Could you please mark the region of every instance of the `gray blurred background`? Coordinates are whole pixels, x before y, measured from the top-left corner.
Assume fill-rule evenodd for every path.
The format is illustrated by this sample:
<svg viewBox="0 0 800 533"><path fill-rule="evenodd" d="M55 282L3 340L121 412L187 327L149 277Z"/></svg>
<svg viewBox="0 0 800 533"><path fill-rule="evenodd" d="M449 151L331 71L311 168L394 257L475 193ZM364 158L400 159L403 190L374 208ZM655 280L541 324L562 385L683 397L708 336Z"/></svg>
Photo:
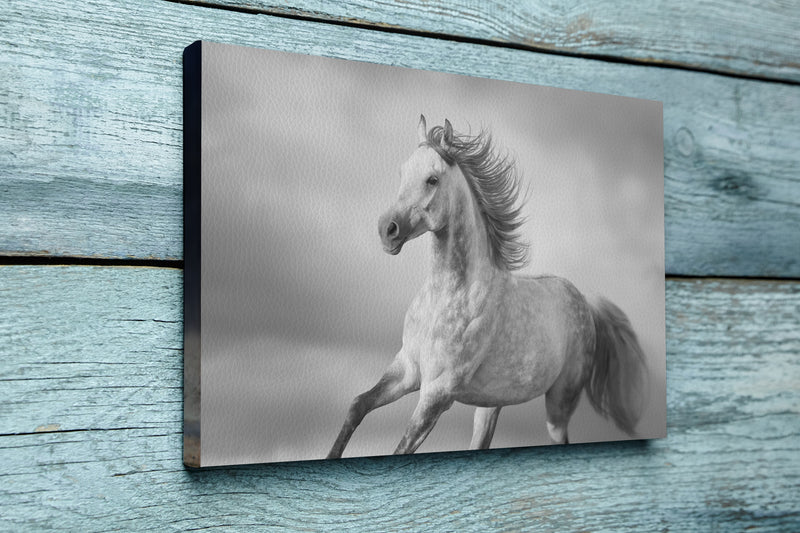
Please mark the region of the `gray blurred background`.
<svg viewBox="0 0 800 533"><path fill-rule="evenodd" d="M638 429L641 437L665 436L666 420L665 383L663 173L661 105L656 102L246 48L204 43L202 125L202 452L204 465L281 461L323 458L336 437L352 397L374 385L399 348L404 312L427 273L430 243L427 235L407 244L397 257L383 253L377 233L377 218L393 200L399 184L399 167L417 145L416 127L420 113L426 114L429 127L449 119L458 133L489 129L498 147L514 156L525 184L530 186L525 233L531 245L530 273L553 273L568 278L585 294L602 294L620 306L629 317L647 355L652 382L649 403ZM401 437L418 397L414 394L369 414L354 436L344 456L391 454ZM522 405L503 408L492 447L548 444L543 397ZM457 404L443 416L417 453L467 448L470 439L473 408ZM572 443L627 438L609 422L595 414L584 397L569 427Z"/></svg>

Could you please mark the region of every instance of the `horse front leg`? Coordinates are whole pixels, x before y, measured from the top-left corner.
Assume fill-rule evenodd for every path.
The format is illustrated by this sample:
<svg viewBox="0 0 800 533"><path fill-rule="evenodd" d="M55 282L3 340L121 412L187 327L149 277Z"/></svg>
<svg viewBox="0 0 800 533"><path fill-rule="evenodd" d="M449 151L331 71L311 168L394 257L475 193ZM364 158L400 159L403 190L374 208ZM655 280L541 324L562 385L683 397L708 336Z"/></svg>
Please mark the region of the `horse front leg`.
<svg viewBox="0 0 800 533"><path fill-rule="evenodd" d="M477 407L474 414L473 431L470 447L471 450L480 449L488 449L491 443L500 411L502 407Z"/></svg>
<svg viewBox="0 0 800 533"><path fill-rule="evenodd" d="M421 390L420 398L405 433L393 454L405 454L414 453L431 431L441 415L453 404L453 399L448 389L441 388Z"/></svg>
<svg viewBox="0 0 800 533"><path fill-rule="evenodd" d="M365 416L371 411L394 401L411 392L419 389L419 381L414 372L406 367L397 357L388 368L376 385L366 392L356 397L350 405L346 419L335 442L326 458L340 458L352 435Z"/></svg>

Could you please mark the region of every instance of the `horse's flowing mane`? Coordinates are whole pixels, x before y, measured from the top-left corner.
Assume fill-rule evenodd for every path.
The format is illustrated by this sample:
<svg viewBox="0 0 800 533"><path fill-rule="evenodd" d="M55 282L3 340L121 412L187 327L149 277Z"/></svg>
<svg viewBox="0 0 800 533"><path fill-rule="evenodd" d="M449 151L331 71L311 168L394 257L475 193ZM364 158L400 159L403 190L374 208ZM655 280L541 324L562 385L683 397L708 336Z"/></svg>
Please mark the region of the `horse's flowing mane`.
<svg viewBox="0 0 800 533"><path fill-rule="evenodd" d="M516 231L524 224L525 220L521 215L522 205L517 205L520 194L520 185L514 161L506 155L499 155L495 152L490 134L483 131L474 136L454 133L450 142L441 143L446 130L441 126L435 126L427 132L427 144L437 151L448 165L457 164L464 174L482 213L486 227L494 264L499 268L505 270L516 270L526 266L528 259L528 245Z"/></svg>

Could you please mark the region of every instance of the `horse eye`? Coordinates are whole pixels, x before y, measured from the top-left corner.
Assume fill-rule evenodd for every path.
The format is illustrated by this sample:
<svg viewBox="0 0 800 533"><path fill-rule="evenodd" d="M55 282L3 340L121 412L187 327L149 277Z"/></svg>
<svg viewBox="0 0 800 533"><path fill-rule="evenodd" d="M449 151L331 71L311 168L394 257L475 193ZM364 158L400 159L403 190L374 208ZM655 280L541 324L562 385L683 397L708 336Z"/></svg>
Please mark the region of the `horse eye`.
<svg viewBox="0 0 800 533"><path fill-rule="evenodd" d="M433 186L434 186L439 183L437 182L439 181L438 177L434 176L430 176L427 180L427 184Z"/></svg>

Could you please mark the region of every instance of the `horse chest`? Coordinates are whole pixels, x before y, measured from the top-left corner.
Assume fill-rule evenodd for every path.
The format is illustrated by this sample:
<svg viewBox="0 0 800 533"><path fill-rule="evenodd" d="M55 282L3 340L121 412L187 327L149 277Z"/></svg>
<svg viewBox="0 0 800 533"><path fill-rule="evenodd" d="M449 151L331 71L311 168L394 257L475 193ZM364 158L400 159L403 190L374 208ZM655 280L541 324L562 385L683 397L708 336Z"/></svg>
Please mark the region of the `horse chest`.
<svg viewBox="0 0 800 533"><path fill-rule="evenodd" d="M416 352L422 373L436 375L444 371L450 371L460 373L467 372L485 349L491 334L492 321L486 318L491 306L487 300L487 291L478 286L458 290L438 291L427 288L421 292L412 304L407 314L403 345Z"/></svg>

